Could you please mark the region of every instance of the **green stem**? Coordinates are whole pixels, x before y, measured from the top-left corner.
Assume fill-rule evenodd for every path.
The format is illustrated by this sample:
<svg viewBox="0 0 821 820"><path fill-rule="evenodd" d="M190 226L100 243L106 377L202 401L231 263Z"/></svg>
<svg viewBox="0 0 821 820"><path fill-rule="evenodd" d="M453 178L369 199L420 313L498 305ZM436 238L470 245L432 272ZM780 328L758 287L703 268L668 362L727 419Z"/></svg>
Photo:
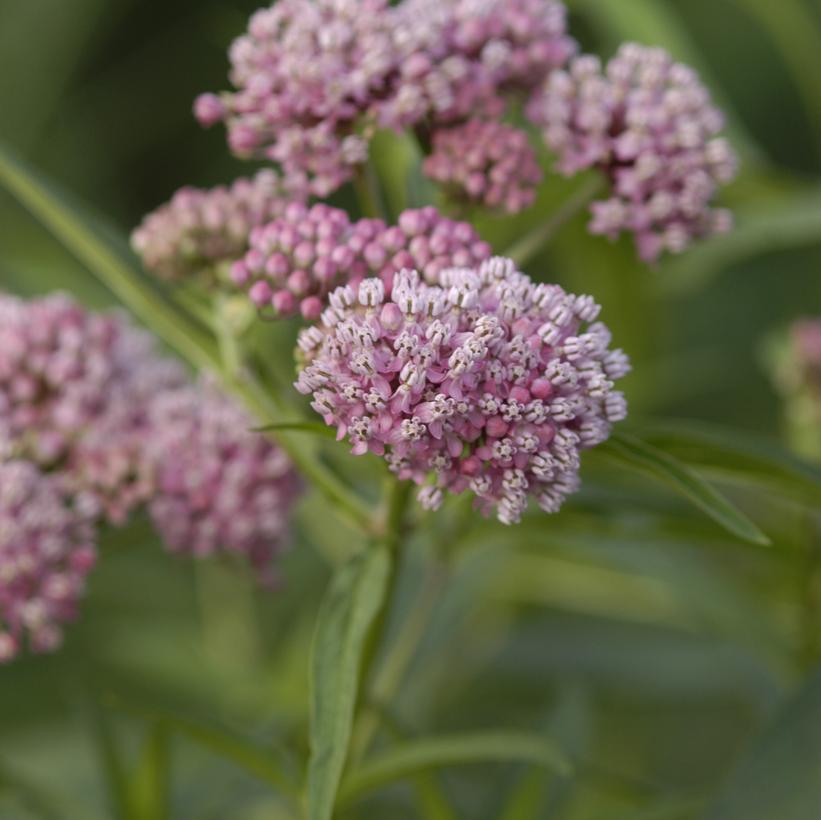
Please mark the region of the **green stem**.
<svg viewBox="0 0 821 820"><path fill-rule="evenodd" d="M132 820L133 813L127 772L121 755L119 746L107 714L99 699L99 693L88 683L82 697L82 707L89 731L105 782L112 818L119 820Z"/></svg>
<svg viewBox="0 0 821 820"><path fill-rule="evenodd" d="M384 218L385 210L377 177L373 168L369 162L356 167L353 184L362 215L369 218Z"/></svg>
<svg viewBox="0 0 821 820"><path fill-rule="evenodd" d="M410 482L397 480L390 476L387 481L386 497L384 506L382 530L379 541L393 553L390 576L388 580L384 605L375 622L363 656L360 671L360 710L368 710L368 694L372 684L371 679L375 660L384 638L390 611L394 601L405 534L405 518L413 486ZM349 759L353 764L358 761L366 749L358 743L356 733L352 739Z"/></svg>
<svg viewBox="0 0 821 820"><path fill-rule="evenodd" d="M374 676L371 685L367 688L363 707L355 727L351 758L358 761L366 754L379 726L383 708L391 701L401 685L434 613L435 607L445 583L446 576L441 567L435 566L429 572L412 604L408 615L383 662Z"/></svg>
<svg viewBox="0 0 821 820"><path fill-rule="evenodd" d="M222 293L218 293L214 298L214 325L224 371L236 377L243 370L243 356L229 317L229 305L226 296Z"/></svg>
<svg viewBox="0 0 821 820"><path fill-rule="evenodd" d="M601 190L603 186L603 181L598 175L585 181L583 185L556 211L545 221L540 223L533 229L518 240L502 254L513 260L518 266L522 267L532 260L559 231L567 223L583 209Z"/></svg>
<svg viewBox="0 0 821 820"><path fill-rule="evenodd" d="M812 513L808 513L808 535L804 561L801 568L801 578L802 592L800 618L800 652L802 668L807 671L812 670L821 658L821 544L818 521Z"/></svg>

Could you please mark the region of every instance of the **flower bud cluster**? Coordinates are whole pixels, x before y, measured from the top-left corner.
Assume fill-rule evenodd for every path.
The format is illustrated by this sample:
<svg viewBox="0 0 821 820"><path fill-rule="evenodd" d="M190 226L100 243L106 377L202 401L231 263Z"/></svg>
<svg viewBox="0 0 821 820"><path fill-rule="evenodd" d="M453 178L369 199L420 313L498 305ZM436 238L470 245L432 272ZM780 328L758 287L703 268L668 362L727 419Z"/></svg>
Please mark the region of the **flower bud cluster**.
<svg viewBox="0 0 821 820"><path fill-rule="evenodd" d="M259 172L252 178L239 178L230 187L222 186L207 190L187 186L177 191L170 201L145 217L131 237L132 246L149 272L169 281L185 281L197 276L213 276L218 269L239 259L247 249L249 234L253 228L279 216L284 210L286 201L278 175L271 168Z"/></svg>
<svg viewBox="0 0 821 820"><path fill-rule="evenodd" d="M405 211L399 216L398 225L389 227L379 219L361 219L352 223L344 211L320 203L310 207L295 203L289 205L282 217L252 232L248 254L231 268L231 277L238 286L245 288L257 308L277 316L287 316L298 312L308 320L317 320L325 306L328 294L340 284L356 285L367 277L379 276L390 292L394 274L403 268L417 268L428 282L435 282L441 270L455 266L471 266L490 256L490 246L481 240L471 224L445 218L433 207Z"/></svg>
<svg viewBox="0 0 821 820"><path fill-rule="evenodd" d="M446 186L457 200L462 199L512 214L524 210L534 202L537 187L542 179L542 172L526 132L498 121L473 119L459 125L436 130L432 138L432 152L424 161L423 170L429 178Z"/></svg>

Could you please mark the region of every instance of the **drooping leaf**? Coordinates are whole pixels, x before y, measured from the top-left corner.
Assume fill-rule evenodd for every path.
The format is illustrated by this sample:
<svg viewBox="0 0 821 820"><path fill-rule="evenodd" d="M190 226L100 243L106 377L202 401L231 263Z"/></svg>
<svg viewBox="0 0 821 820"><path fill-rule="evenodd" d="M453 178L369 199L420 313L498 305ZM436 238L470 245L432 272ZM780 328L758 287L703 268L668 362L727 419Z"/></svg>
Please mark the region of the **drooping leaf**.
<svg viewBox="0 0 821 820"><path fill-rule="evenodd" d="M684 464L666 453L630 435L617 433L597 449L600 453L616 459L626 466L659 479L688 499L729 532L748 542L761 545L770 545L770 540L756 525L725 497Z"/></svg>
<svg viewBox="0 0 821 820"><path fill-rule="evenodd" d="M729 482L761 487L778 493L787 498L813 506L821 506L821 470L783 450L774 442L762 441L734 430L693 422L665 422L642 425L643 439L654 446L709 475Z"/></svg>
<svg viewBox="0 0 821 820"><path fill-rule="evenodd" d="M383 605L392 558L386 547L371 547L347 563L334 578L321 607L312 651L310 755L307 789L308 820L330 820L349 747L359 686L360 669L370 629Z"/></svg>
<svg viewBox="0 0 821 820"><path fill-rule="evenodd" d="M361 795L423 771L462 764L513 761L530 763L565 776L571 773L571 764L559 748L543 735L515 732L478 732L473 733L435 737L406 742L363 764L344 781L340 794L340 801L350 801Z"/></svg>
<svg viewBox="0 0 821 820"><path fill-rule="evenodd" d="M821 670L817 670L804 687L774 718L758 739L752 743L736 770L704 815L704 820L813 820L818 817L821 804Z"/></svg>

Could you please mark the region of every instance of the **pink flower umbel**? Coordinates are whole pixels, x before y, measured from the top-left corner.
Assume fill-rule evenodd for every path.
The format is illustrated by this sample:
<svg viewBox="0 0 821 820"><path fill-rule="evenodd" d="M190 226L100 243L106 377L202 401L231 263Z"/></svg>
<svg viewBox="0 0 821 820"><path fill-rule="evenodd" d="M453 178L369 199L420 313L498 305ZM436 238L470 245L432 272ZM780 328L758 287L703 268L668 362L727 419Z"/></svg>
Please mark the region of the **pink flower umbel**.
<svg viewBox="0 0 821 820"><path fill-rule="evenodd" d="M602 323L593 323L600 309L590 297L569 295L556 285L535 284L508 260L494 257L475 268L451 268L440 273L440 286L428 286L416 271L399 272L389 299L382 280L371 279L335 290L320 326L303 330L299 343L304 366L295 385L299 391L312 397L312 407L352 445L354 454L374 453L383 456L399 479L409 479L422 486L418 500L431 509L441 504L443 492L472 492L484 513L493 509L504 524L518 521L532 495L546 512L557 512L564 498L578 487L579 453L607 439L612 423L625 417L626 401L612 385L630 369L624 353L610 349L610 333Z"/></svg>
<svg viewBox="0 0 821 820"><path fill-rule="evenodd" d="M240 258L248 248L248 238L252 229L282 214L288 201L284 196L280 179L271 169L258 172L254 177L238 179L228 187L221 186L208 190L186 187L176 192L170 201L145 217L142 223L132 234L131 243L147 270L161 278L171 281L185 281L191 278L218 274L220 266L226 266Z"/></svg>
<svg viewBox="0 0 821 820"><path fill-rule="evenodd" d="M266 158L279 164L289 191L325 197L347 181L368 156L370 138L377 127L401 130L459 121L480 112L494 117L507 106L507 94L538 86L552 69L565 63L576 47L565 31L565 7L553 0L406 0L392 7L386 0L281 0L252 16L247 33L235 41L230 50L232 93L202 95L195 104L195 113L203 126L225 121L231 150L239 156Z"/></svg>
<svg viewBox="0 0 821 820"><path fill-rule="evenodd" d="M454 221L443 216L433 207L406 211L400 215L397 226L388 227L382 220L363 219L352 223L344 211L322 204L311 206L291 204L281 218L252 231L250 249L243 259L232 267L231 276L236 285L246 288L257 309L278 316L288 316L298 312L309 321L317 319L326 305L328 294L341 284L356 285L366 277L379 276L390 290L395 272L403 268L417 268L429 282L435 282L440 271L453 266L471 266L489 257L491 250L469 223Z"/></svg>
<svg viewBox="0 0 821 820"><path fill-rule="evenodd" d="M62 471L83 509L121 524L133 508L147 498L152 490L151 477L142 469L139 454L146 431L146 404L156 393L185 383L185 373L177 362L159 357L151 337L133 327L121 314L94 314L63 296L52 296L27 302L0 295L0 459L16 457L36 462L42 469Z"/></svg>
<svg viewBox="0 0 821 820"><path fill-rule="evenodd" d="M27 644L33 652L46 652L57 648L62 641L63 625L74 619L79 601L84 591L86 576L94 564L96 553L94 528L87 518L71 507L59 477L45 475L31 462L13 460L0 464L0 662L10 661Z"/></svg>
<svg viewBox="0 0 821 820"><path fill-rule="evenodd" d="M202 556L222 551L239 554L247 558L265 580L272 576L271 560L282 550L291 510L299 491L299 483L287 456L264 435L250 431L254 423L241 407L206 383L160 395L151 406L152 437L147 447L147 458L156 476L156 492L149 505L150 516L172 551Z"/></svg>
<svg viewBox="0 0 821 820"><path fill-rule="evenodd" d="M733 224L730 212L711 207L719 187L734 179L738 163L727 141L718 135L723 127L723 117L692 69L674 62L664 50L627 43L603 70L597 57L583 56L574 59L567 70L554 72L527 106L530 119L543 127L546 143L558 156L558 169L569 175L593 166L604 171L611 185L611 197L592 205L591 232L615 238L623 231L633 232L641 259L654 263L663 252L681 253L694 239L728 231Z"/></svg>
<svg viewBox="0 0 821 820"><path fill-rule="evenodd" d="M433 152L424 161L423 170L429 178L444 185L457 201L464 200L511 213L516 213L530 206L534 200L537 186L542 181L542 172L526 132L497 121L470 120L464 124L434 131L432 139Z"/></svg>

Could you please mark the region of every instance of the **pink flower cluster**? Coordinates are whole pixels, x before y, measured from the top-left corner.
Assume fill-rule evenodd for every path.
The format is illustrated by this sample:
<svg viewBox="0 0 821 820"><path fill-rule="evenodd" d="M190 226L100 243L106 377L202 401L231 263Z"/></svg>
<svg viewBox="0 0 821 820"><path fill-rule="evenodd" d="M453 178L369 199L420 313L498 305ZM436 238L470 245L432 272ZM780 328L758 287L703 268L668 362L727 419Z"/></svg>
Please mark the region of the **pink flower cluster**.
<svg viewBox="0 0 821 820"><path fill-rule="evenodd" d="M149 505L150 514L159 532L172 550L200 556L223 550L246 557L264 580L270 579L272 558L282 550L291 508L298 493L299 485L290 462L284 453L267 438L251 431L254 421L236 404L207 383L161 394L151 405L152 438L147 444L147 457L156 477L156 488Z"/></svg>
<svg viewBox="0 0 821 820"><path fill-rule="evenodd" d="M153 486L136 456L147 431L146 405L155 394L185 383L184 370L174 361L158 357L151 337L130 325L122 316L91 313L62 295L26 302L9 296L0 296L0 457L17 457L32 461L44 468L63 471L84 510L121 524L133 508L147 498Z"/></svg>
<svg viewBox="0 0 821 820"><path fill-rule="evenodd" d="M613 190L609 199L592 204L591 232L615 238L622 230L634 233L641 258L652 263L665 251L680 253L696 238L729 230L733 221L728 211L710 207L718 188L733 179L738 163L727 141L719 136L724 119L692 69L674 62L664 50L626 43L604 69L596 56L576 57L566 70L553 72L527 107L530 119L543 127L546 144L559 155L558 168L568 175L593 166L605 171Z"/></svg>
<svg viewBox="0 0 821 820"><path fill-rule="evenodd" d="M491 208L516 213L529 207L535 199L536 189L542 178L542 172L526 132L498 121L473 119L453 127L438 129L432 134L432 153L424 160L423 171L429 178L446 186L451 190L455 198L475 202Z"/></svg>
<svg viewBox="0 0 821 820"><path fill-rule="evenodd" d="M62 641L62 625L75 617L78 602L84 591L85 579L96 559L95 534L93 524L72 506L59 477L43 474L30 462L13 460L0 464L0 663L12 660L26 643L35 652L51 651Z"/></svg>
<svg viewBox="0 0 821 820"><path fill-rule="evenodd" d="M417 268L427 281L435 282L439 272L449 267L474 265L490 256L491 249L469 224L445 218L433 207L405 211L400 215L397 226L388 227L382 220L362 219L352 223L344 211L320 203L310 207L295 202L288 206L282 217L251 232L249 253L232 267L231 276L236 285L247 289L251 299L260 310L272 310L275 316L287 316L299 312L307 319L316 320L325 306L328 294L340 284L356 285L368 276L379 276L390 291L394 273L403 268Z"/></svg>
<svg viewBox="0 0 821 820"><path fill-rule="evenodd" d="M60 640L59 624L73 617L83 578L93 562L96 525L105 521L121 525L138 506L148 505L159 530L172 549L202 554L221 549L245 555L264 578L268 572L267 564L277 551L298 486L292 467L281 450L263 436L249 432L253 424L243 411L211 386L193 386L178 363L158 356L150 336L132 327L123 316L91 313L62 295L27 302L0 295L0 661L14 657L24 634L35 651L53 648Z"/></svg>
<svg viewBox="0 0 821 820"><path fill-rule="evenodd" d="M556 285L535 284L508 260L495 257L473 269L455 268L441 272L439 286L428 286L415 271L400 271L388 300L382 280L371 279L335 290L319 326L304 329L298 342L305 363L295 387L311 397L314 409L352 443L355 455L370 452L384 456L394 474L423 486L418 499L427 509L439 506L444 492L472 491L484 513L493 509L504 524L518 521L532 494L545 512L557 512L564 498L578 487L579 452L607 439L612 423L626 416L626 401L612 386L630 367L623 352L610 349L610 333L602 323L593 323L600 309L590 297L569 295Z"/></svg>
<svg viewBox="0 0 821 820"><path fill-rule="evenodd" d="M230 148L240 156L265 157L281 165L289 191L325 197L344 183L368 156L368 141L376 128L424 128L477 115L497 116L505 109L507 93L536 87L554 67L563 65L576 48L565 32L565 8L554 0L403 0L395 6L384 0L282 0L252 15L247 33L235 41L230 50L232 92L202 95L195 103L195 113L203 125L226 121Z"/></svg>
<svg viewBox="0 0 821 820"><path fill-rule="evenodd" d="M147 270L166 280L183 281L199 275L213 276L221 266L231 264L247 251L249 234L254 227L264 224L282 213L286 204L280 179L272 169L259 171L253 178L240 178L229 187L221 186L208 190L185 187L176 192L170 201L145 217L141 225L132 234L131 243Z"/></svg>

